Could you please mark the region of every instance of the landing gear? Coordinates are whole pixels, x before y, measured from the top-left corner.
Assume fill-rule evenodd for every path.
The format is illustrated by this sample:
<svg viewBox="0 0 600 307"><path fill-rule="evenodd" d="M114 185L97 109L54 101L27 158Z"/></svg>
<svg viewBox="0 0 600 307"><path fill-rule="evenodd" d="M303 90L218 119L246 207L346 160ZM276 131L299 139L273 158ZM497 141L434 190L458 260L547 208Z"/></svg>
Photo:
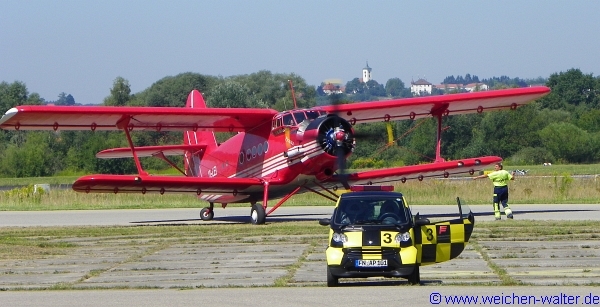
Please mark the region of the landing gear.
<svg viewBox="0 0 600 307"><path fill-rule="evenodd" d="M408 283L412 285L420 285L420 273L419 266L420 265L416 264L413 271L409 276L408 274Z"/></svg>
<svg viewBox="0 0 600 307"><path fill-rule="evenodd" d="M209 207L207 207L203 208L200 212L200 218L204 221L209 221L213 219L214 217L214 203L211 202Z"/></svg>
<svg viewBox="0 0 600 307"><path fill-rule="evenodd" d="M333 276L333 275L331 272L329 267L327 267L327 286L330 287L336 287L339 285L339 281L338 277Z"/></svg>
<svg viewBox="0 0 600 307"><path fill-rule="evenodd" d="M251 213L250 215L252 224L257 225L264 224L266 215L263 207L261 204L255 203L256 204L252 204Z"/></svg>
<svg viewBox="0 0 600 307"><path fill-rule="evenodd" d="M214 211L207 207L204 208L200 210L200 218L204 221L209 221L213 219L214 217Z"/></svg>

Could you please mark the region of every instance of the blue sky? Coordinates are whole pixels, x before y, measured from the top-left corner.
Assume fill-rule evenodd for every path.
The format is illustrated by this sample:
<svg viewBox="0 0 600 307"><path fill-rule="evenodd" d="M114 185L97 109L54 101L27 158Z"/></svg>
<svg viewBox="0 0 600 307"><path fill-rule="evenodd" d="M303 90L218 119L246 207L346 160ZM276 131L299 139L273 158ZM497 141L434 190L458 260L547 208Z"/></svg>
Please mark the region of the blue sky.
<svg viewBox="0 0 600 307"><path fill-rule="evenodd" d="M128 80L134 93L144 90L162 77L188 72L224 77L266 70L276 73L296 73L314 86L326 79L336 78L346 82L361 76L361 71L368 60L374 80L384 84L390 78L399 77L405 84L422 77L433 83L440 83L446 76L470 74L485 78L502 75L524 78L547 77L555 73L578 67L585 73L600 74L600 17L600 1L587 0L561 1L554 0L452 1L391 1L243 0L194 1L182 0L157 1L111 0L96 1L62 0L0 0L0 81L26 83L30 92L38 92L45 100L55 100L60 92L72 94L78 103L100 103L107 96L115 78L120 76Z"/></svg>

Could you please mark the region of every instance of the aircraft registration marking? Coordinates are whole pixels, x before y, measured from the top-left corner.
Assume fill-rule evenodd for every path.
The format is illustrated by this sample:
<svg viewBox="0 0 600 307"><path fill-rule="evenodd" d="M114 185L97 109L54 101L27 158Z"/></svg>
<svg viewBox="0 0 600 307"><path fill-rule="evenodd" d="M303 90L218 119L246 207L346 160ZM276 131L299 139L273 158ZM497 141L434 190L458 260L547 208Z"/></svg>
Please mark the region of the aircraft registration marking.
<svg viewBox="0 0 600 307"><path fill-rule="evenodd" d="M216 177L218 173L217 168L216 166L213 166L212 169L208 170L208 176L211 177Z"/></svg>

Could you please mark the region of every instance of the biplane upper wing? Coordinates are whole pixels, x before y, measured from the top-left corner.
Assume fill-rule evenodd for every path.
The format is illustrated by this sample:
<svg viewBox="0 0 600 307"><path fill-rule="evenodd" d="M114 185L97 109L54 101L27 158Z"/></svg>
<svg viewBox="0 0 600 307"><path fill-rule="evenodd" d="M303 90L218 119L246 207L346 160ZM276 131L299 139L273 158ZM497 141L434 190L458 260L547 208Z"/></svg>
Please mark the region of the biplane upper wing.
<svg viewBox="0 0 600 307"><path fill-rule="evenodd" d="M544 86L536 86L538 87L519 88L444 95L398 99L324 106L324 110L331 113L335 113L347 120L352 124L361 123L423 118L438 115L452 115L472 113L479 113L487 111L505 109L513 109L528 103L549 93L550 89Z"/></svg>
<svg viewBox="0 0 600 307"><path fill-rule="evenodd" d="M22 130L121 130L126 128L130 130L175 131L220 131L224 132L247 131L268 123L268 129L273 116L278 112L271 109L245 108L204 108L200 109L177 107L117 107L95 106L17 106L7 111L0 121L0 128Z"/></svg>
<svg viewBox="0 0 600 307"><path fill-rule="evenodd" d="M485 156L487 157L471 158L458 160L438 162L426 164L398 167L383 169L365 171L348 174L335 175L325 182L341 187L340 183L345 181L351 185L367 185L403 181L414 179L420 180L431 177L442 177L446 178L452 175L456 175L465 174L472 175L494 164L502 161L502 158L495 156Z"/></svg>
<svg viewBox="0 0 600 307"><path fill-rule="evenodd" d="M150 176L128 175L109 175L100 174L84 176L76 180L72 186L73 190L80 192L107 193L160 193L162 194L172 192L181 193L210 194L233 194L242 193L246 190L253 187L258 187L262 189L264 183L258 178L193 177L177 176Z"/></svg>
<svg viewBox="0 0 600 307"><path fill-rule="evenodd" d="M184 144L185 145L170 145L148 146L135 147L135 152L138 157L148 157L160 155L171 156L184 155L185 151L198 152L205 150L207 146L199 144L192 144L188 145ZM115 148L104 150L96 154L97 158L107 159L116 158L132 158L133 154L130 147L126 147L122 148Z"/></svg>

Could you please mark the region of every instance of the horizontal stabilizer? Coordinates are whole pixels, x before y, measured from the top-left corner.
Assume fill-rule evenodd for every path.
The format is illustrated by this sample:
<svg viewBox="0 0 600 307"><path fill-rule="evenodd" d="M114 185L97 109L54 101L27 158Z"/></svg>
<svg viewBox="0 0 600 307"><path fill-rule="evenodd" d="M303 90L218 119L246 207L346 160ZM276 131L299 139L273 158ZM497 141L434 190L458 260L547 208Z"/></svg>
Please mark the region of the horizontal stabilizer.
<svg viewBox="0 0 600 307"><path fill-rule="evenodd" d="M194 152L194 153L206 150L206 145L195 144L193 145L174 145L152 146L148 146L134 147L137 157L150 157L159 155L170 156L183 155L187 151ZM104 150L96 154L97 158L107 159L116 158L132 158L133 156L131 148L127 147L123 148L116 148Z"/></svg>

